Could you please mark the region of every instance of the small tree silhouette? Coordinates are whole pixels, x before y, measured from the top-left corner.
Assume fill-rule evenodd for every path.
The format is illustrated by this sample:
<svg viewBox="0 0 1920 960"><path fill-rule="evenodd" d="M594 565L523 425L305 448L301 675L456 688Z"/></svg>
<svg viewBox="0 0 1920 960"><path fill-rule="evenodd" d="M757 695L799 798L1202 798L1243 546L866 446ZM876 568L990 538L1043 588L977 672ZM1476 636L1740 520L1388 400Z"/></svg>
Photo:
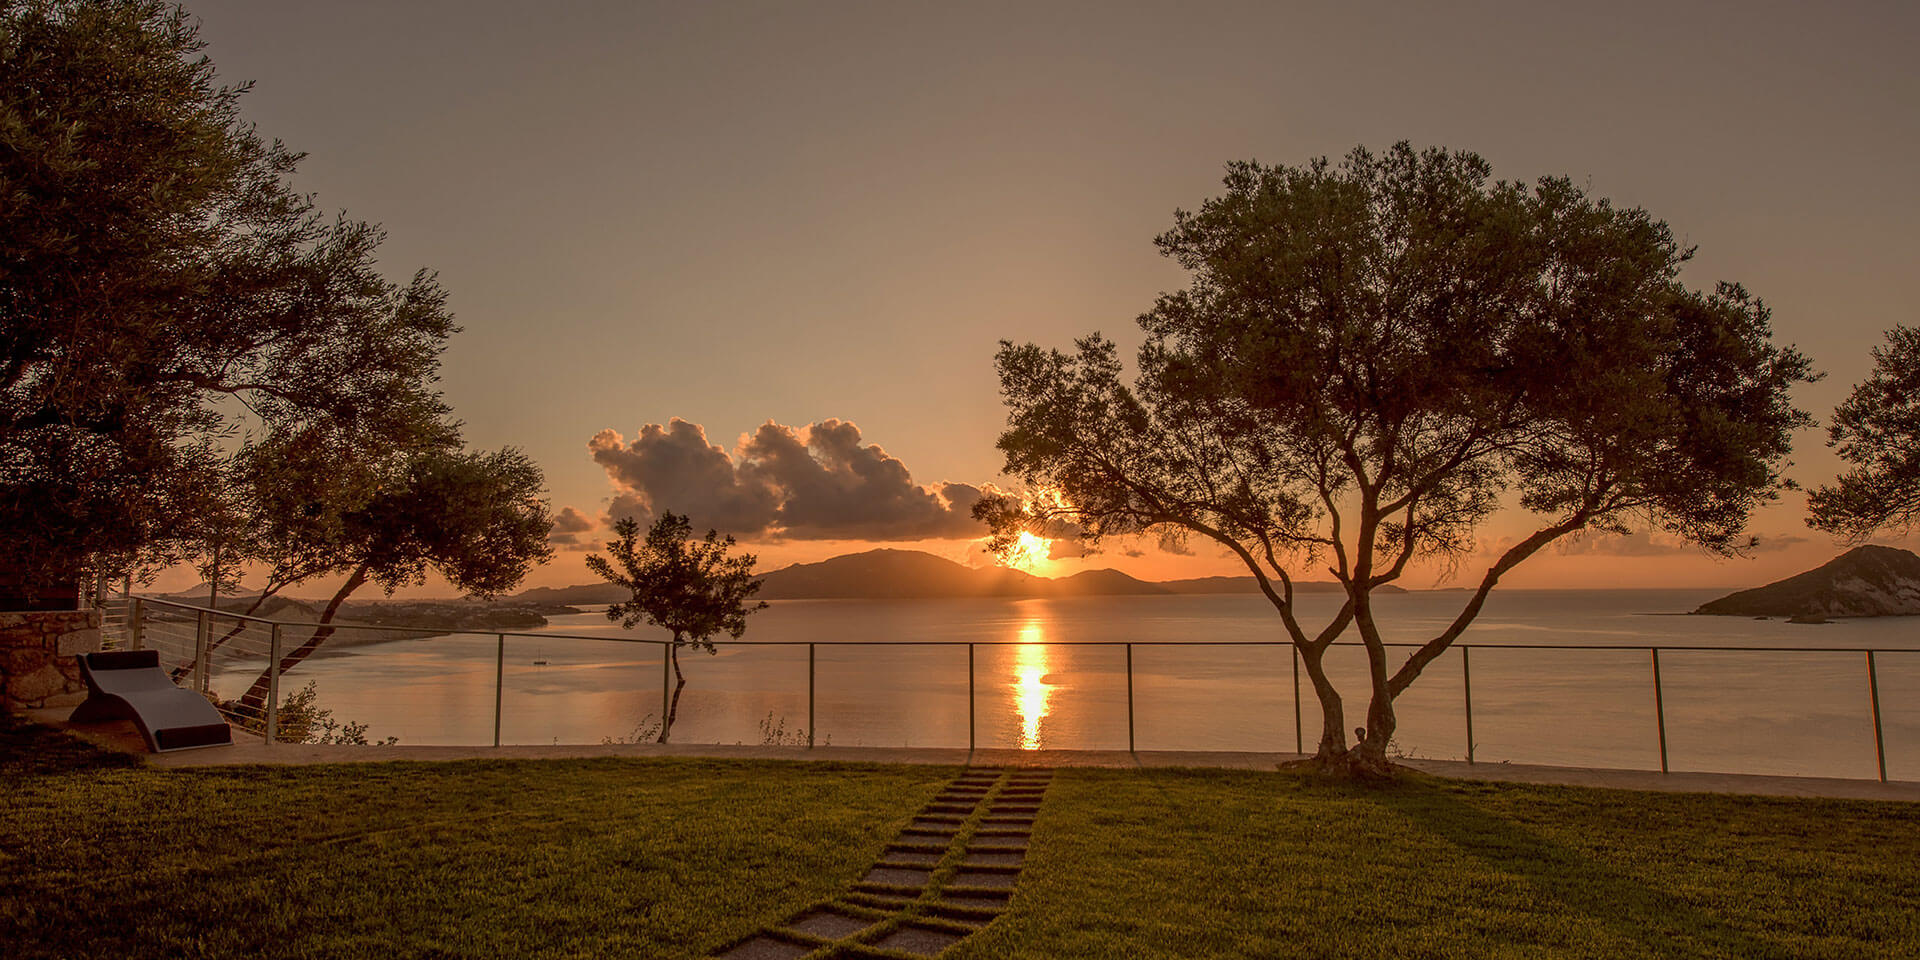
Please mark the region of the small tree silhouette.
<svg viewBox="0 0 1920 960"><path fill-rule="evenodd" d="M657 742L667 743L685 682L677 652L687 644L714 654L713 637L723 631L735 639L743 635L748 615L768 605L750 600L762 584L752 576L756 558L750 554L729 555L736 540L710 529L703 539L693 539L689 518L666 511L652 525L641 542L638 523L630 518L615 522L616 538L606 544L610 560L597 554L587 557L588 569L609 582L631 590L631 599L609 606L607 617L630 629L643 621L673 632L669 653L676 684Z"/></svg>

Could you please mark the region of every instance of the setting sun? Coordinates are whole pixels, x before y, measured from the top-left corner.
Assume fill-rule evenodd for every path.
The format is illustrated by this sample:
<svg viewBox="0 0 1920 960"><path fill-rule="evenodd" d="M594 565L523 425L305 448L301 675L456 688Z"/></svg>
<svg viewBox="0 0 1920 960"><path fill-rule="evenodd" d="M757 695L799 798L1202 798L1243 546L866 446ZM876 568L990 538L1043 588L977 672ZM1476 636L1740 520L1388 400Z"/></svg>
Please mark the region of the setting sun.
<svg viewBox="0 0 1920 960"><path fill-rule="evenodd" d="M1002 565L1031 573L1049 560L1052 541L1028 531L1023 531L1018 534L1017 540L1001 559Z"/></svg>

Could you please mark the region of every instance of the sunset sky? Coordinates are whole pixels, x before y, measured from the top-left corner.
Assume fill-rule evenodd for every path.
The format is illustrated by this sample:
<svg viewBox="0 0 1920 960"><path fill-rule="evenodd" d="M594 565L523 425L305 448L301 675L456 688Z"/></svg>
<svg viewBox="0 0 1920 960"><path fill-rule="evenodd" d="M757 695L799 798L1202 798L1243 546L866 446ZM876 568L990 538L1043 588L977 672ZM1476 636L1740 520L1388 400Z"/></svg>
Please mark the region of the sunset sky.
<svg viewBox="0 0 1920 960"><path fill-rule="evenodd" d="M966 558L973 526L952 504L1003 478L994 440L1004 421L991 356L1002 337L1059 346L1095 329L1137 345L1135 317L1185 277L1150 244L1173 216L1214 194L1229 160L1292 164L1401 140L1478 151L1504 179L1564 174L1617 204L1646 207L1699 249L1687 281L1741 280L1773 306L1778 339L1799 345L1828 376L1797 396L1822 421L1864 371L1884 328L1918 321L1911 286L1920 258L1918 15L1910 4L1539 5L1209 4L1122 5L266 3L191 2L223 78L256 82L242 109L266 133L310 154L296 182L330 208L386 225L383 261L396 278L424 265L439 272L463 331L446 354L443 388L474 446L520 446L543 465L566 538L595 544L608 511L669 496L752 540L765 568L886 544ZM1757 517L1763 547L1752 560L1717 561L1648 537L1592 540L1532 560L1506 579L1514 586L1743 586L1827 561L1836 545L1804 527L1799 495ZM1108 565L1148 578L1235 573L1235 564L1207 549L1185 557L1117 544L1104 556L1042 565L1047 574ZM1790 476L1813 485L1837 469L1819 430L1802 435ZM579 549L565 548L528 585L588 582ZM1485 531L1487 545L1524 532L1525 515L1507 514Z"/></svg>

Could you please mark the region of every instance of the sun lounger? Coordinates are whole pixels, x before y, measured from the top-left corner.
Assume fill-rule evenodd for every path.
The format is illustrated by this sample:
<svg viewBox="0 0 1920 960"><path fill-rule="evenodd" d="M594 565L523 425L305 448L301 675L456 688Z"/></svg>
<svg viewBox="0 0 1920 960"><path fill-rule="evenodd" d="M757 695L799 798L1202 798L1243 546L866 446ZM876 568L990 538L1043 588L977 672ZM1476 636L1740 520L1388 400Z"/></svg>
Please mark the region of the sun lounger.
<svg viewBox="0 0 1920 960"><path fill-rule="evenodd" d="M124 719L133 720L153 753L232 743L231 730L216 708L200 694L176 686L159 667L158 650L98 652L78 655L79 669L89 689L89 697L74 710L69 722L88 723Z"/></svg>

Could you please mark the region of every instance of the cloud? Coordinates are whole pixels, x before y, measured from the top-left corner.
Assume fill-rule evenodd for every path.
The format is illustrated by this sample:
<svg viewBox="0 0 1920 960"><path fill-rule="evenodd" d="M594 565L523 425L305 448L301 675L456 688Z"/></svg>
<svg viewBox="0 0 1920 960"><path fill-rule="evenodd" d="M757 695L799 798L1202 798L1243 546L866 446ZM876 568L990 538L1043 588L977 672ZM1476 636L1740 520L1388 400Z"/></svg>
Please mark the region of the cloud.
<svg viewBox="0 0 1920 960"><path fill-rule="evenodd" d="M1751 552L1760 553L1786 550L1801 544L1811 542L1810 538L1796 535L1785 534L1772 536L1761 535L1757 538L1757 542L1750 548Z"/></svg>
<svg viewBox="0 0 1920 960"><path fill-rule="evenodd" d="M1679 554L1697 549L1676 538L1655 535L1649 531L1642 530L1623 535L1595 531L1568 537L1558 542L1558 552L1569 555L1592 555L1634 557L1658 556Z"/></svg>
<svg viewBox="0 0 1920 960"><path fill-rule="evenodd" d="M772 491L742 484L726 451L709 443L702 427L676 418L665 427L648 423L630 444L625 444L619 432L609 429L596 434L588 444L590 455L606 472L618 491L609 513L616 518L633 517L647 522L658 512L669 510L692 516L698 525L749 535L765 531L772 522L779 505Z"/></svg>
<svg viewBox="0 0 1920 960"><path fill-rule="evenodd" d="M1698 552L1701 548L1676 536L1642 530L1623 535L1596 532L1559 541L1559 552L1568 555L1591 555L1633 557L1667 556ZM1749 554L1781 551L1806 542L1809 538L1788 534L1773 536L1757 536L1752 544L1745 549ZM1502 549L1512 544L1503 542Z"/></svg>
<svg viewBox="0 0 1920 960"><path fill-rule="evenodd" d="M554 519L554 524L548 538L549 545L565 549L591 546L590 539L582 536L598 527L598 522L593 518L570 506L562 508Z"/></svg>
<svg viewBox="0 0 1920 960"><path fill-rule="evenodd" d="M987 488L961 483L915 484L905 464L874 444L862 445L860 430L851 422L832 419L797 429L770 421L742 440L732 455L709 441L702 427L674 417L666 426L647 424L630 444L616 430L603 430L589 441L588 450L616 487L609 515L647 520L664 510L689 515L696 527L710 527L743 537L806 540L910 540L974 538L986 532L970 512Z"/></svg>

